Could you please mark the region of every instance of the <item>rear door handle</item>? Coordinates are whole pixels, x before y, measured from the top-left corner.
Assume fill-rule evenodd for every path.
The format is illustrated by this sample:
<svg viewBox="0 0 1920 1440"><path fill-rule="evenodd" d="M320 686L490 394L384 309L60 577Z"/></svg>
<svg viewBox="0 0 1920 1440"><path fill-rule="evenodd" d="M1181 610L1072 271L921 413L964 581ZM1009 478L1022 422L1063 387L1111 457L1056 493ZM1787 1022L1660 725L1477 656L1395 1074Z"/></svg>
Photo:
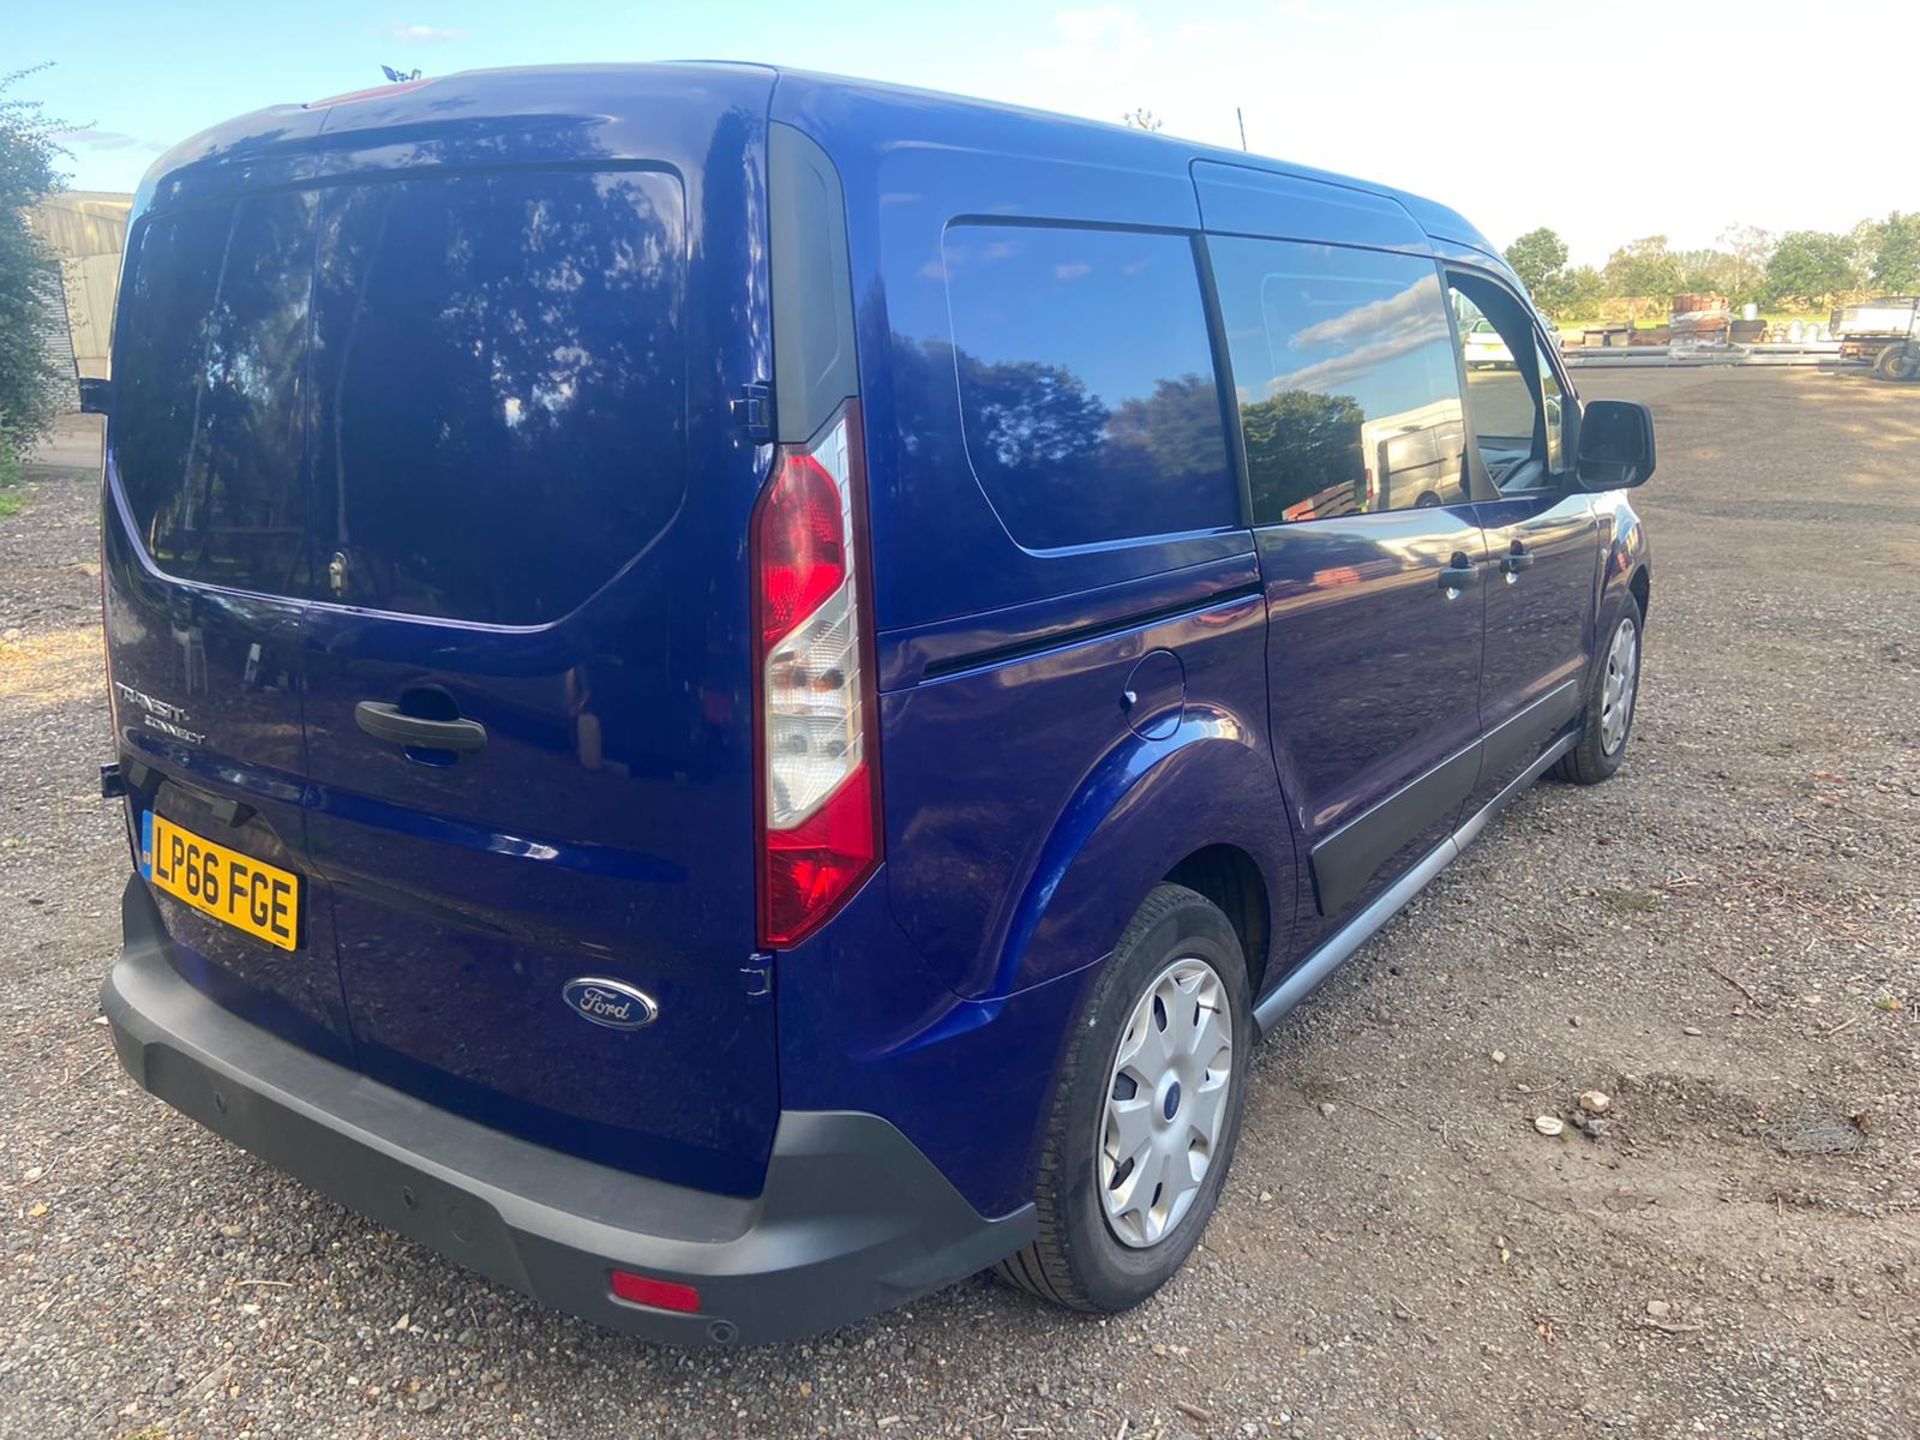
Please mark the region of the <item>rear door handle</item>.
<svg viewBox="0 0 1920 1440"><path fill-rule="evenodd" d="M1457 553L1452 558L1451 564L1439 573L1438 588L1452 598L1477 580L1479 573L1475 564L1464 555Z"/></svg>
<svg viewBox="0 0 1920 1440"><path fill-rule="evenodd" d="M1535 562L1535 557L1516 541L1510 551L1501 558L1500 565L1503 572L1510 577L1517 575L1520 571L1532 567Z"/></svg>
<svg viewBox="0 0 1920 1440"><path fill-rule="evenodd" d="M357 703L354 711L356 722L362 730L376 738L396 745L465 753L482 751L487 743L486 731L479 722L467 719L435 720L405 714L389 702L363 701Z"/></svg>

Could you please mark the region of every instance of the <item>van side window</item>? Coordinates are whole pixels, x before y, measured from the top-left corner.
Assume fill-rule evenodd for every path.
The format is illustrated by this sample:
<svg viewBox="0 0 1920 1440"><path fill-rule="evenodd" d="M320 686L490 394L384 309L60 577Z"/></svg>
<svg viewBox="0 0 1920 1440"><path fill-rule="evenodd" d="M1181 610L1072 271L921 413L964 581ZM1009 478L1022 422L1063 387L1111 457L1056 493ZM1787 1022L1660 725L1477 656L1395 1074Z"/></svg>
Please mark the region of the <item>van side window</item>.
<svg viewBox="0 0 1920 1440"><path fill-rule="evenodd" d="M1227 336L1247 453L1256 525L1463 503L1469 498L1464 485L1464 421L1450 330L1438 273L1431 262L1409 256L1315 244L1216 236L1209 241Z"/></svg>
<svg viewBox="0 0 1920 1440"><path fill-rule="evenodd" d="M1488 476L1502 490L1529 489L1550 482L1550 471L1558 468L1561 410L1557 381L1542 352L1531 311L1520 299L1484 277L1462 273L1450 276L1448 298L1456 313L1462 361L1467 377L1467 404Z"/></svg>
<svg viewBox="0 0 1920 1440"><path fill-rule="evenodd" d="M389 182L338 191L321 225L315 307L313 461L320 598L387 611L505 625L546 623L565 615L608 581L674 517L686 485L685 237L680 182L658 172L523 171Z"/></svg>
<svg viewBox="0 0 1920 1440"><path fill-rule="evenodd" d="M1564 439L1564 394L1556 373L1544 349L1536 342L1536 358L1543 396L1546 436L1546 463L1549 471L1557 474L1565 468Z"/></svg>
<svg viewBox="0 0 1920 1440"><path fill-rule="evenodd" d="M1190 240L1176 235L1060 228L955 225L946 232L943 248L966 450L975 476L1011 536L1025 548L1044 549L1236 526L1239 508L1198 276Z"/></svg>
<svg viewBox="0 0 1920 1440"><path fill-rule="evenodd" d="M125 312L125 390L117 406L115 444L123 484L144 544L155 563L177 578L263 593L304 595L310 566L304 481L304 372L314 197L293 193L252 198L238 205L159 215L142 231Z"/></svg>

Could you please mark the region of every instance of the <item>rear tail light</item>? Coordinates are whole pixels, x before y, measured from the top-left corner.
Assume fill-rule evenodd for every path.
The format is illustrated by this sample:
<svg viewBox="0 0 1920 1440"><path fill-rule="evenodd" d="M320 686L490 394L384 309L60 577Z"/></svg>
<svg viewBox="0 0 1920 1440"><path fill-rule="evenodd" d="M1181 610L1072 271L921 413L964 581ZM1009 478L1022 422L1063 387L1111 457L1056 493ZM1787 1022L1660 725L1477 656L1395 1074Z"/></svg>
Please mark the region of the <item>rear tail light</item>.
<svg viewBox="0 0 1920 1440"><path fill-rule="evenodd" d="M760 765L758 822L760 939L768 947L793 945L818 928L877 866L879 855L877 748L874 738L870 645L856 509L863 487L858 405L850 401L814 444L782 447L754 520L753 557Z"/></svg>

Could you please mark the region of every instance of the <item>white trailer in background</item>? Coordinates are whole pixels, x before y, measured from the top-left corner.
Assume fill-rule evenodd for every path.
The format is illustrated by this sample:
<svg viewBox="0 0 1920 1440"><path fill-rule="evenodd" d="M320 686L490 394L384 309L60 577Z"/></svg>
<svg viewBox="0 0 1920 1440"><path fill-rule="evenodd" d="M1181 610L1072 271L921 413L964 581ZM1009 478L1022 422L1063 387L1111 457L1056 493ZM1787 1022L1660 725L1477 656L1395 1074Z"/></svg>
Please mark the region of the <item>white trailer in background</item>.
<svg viewBox="0 0 1920 1440"><path fill-rule="evenodd" d="M1913 337L1920 312L1920 299L1912 297L1881 297L1860 304L1838 307L1831 313L1830 332L1841 344L1841 358L1877 361L1883 351L1903 345Z"/></svg>

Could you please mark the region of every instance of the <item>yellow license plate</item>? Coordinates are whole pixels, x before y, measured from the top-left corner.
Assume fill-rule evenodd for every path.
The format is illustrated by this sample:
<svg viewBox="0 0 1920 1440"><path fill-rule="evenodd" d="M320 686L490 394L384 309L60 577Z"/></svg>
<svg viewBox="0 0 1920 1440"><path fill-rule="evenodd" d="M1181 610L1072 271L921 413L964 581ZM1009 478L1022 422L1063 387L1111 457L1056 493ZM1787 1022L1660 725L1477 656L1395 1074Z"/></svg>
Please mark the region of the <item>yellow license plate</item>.
<svg viewBox="0 0 1920 1440"><path fill-rule="evenodd" d="M157 887L194 908L286 951L296 950L300 933L300 876L198 836L151 812L142 812L141 873Z"/></svg>

